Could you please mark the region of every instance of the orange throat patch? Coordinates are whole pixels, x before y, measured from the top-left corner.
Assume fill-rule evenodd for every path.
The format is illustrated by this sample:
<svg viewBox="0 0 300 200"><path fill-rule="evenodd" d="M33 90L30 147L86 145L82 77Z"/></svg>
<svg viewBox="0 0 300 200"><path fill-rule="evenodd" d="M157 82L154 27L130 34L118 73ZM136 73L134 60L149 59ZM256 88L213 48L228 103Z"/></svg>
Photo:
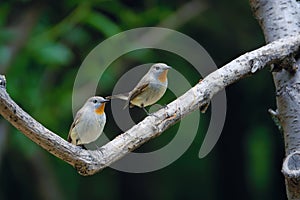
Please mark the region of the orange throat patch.
<svg viewBox="0 0 300 200"><path fill-rule="evenodd" d="M163 83L166 82L167 78L167 74L168 70L167 69L165 70L158 76L158 80Z"/></svg>
<svg viewBox="0 0 300 200"><path fill-rule="evenodd" d="M96 110L95 108L95 112L100 115L104 113L105 103L102 103Z"/></svg>

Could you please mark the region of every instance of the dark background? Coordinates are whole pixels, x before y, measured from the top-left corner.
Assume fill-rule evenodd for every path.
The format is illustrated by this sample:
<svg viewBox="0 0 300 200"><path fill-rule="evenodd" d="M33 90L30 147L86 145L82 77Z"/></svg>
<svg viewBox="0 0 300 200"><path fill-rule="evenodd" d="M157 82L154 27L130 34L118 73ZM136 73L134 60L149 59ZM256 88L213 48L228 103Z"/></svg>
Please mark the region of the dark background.
<svg viewBox="0 0 300 200"><path fill-rule="evenodd" d="M283 136L274 124L267 110L275 107L275 93L271 74L267 68L255 75L240 81L226 88L227 102L227 116L222 134L217 144L210 154L201 160L197 156L209 122L210 112L203 115L198 133L193 143L180 159L165 168L154 172L138 174L120 172L110 168L89 177L82 177L69 165L53 156L31 141L4 120L0 121L0 199L173 199L242 199L251 200L286 199L284 179L281 173L281 167L284 156ZM252 15L248 0L233 0L229 2L224 0L198 1L198 6L192 6L189 12L185 12L186 21L176 20L174 24L162 23L170 17L178 15L178 10L192 2L177 0L162 1L148 0L142 1L124 0L111 1L105 0L81 1L35 1L25 0L0 2L0 73L6 75L8 93L26 111L48 128L66 139L72 119L72 91L77 72L83 60L95 46L111 36L125 30L141 27L160 26L177 30L193 38L203 46L214 60L219 68L242 54L264 45L264 39L260 27ZM182 72L192 85L196 84L201 77L181 59L162 51L153 51L149 53L133 53L123 57L115 62L123 66L122 70L107 70L105 77L100 80L105 87L98 88L97 92L104 96L109 95L118 77L132 66L159 61L170 62L175 69L180 70L179 66L187 65ZM160 137L149 142L137 151L146 151L159 148L170 141L175 134L177 124ZM109 122L105 129L111 139L119 133L109 115ZM175 98L169 91L160 102L164 104ZM143 113L135 109L140 117L137 121L143 118ZM106 110L110 116L109 105Z"/></svg>

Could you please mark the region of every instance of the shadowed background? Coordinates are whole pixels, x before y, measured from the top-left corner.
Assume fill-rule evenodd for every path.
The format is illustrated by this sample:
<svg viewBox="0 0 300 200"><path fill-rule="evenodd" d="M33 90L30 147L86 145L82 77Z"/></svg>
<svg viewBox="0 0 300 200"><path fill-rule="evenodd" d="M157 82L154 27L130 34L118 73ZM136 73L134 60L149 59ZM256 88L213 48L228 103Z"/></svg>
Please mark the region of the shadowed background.
<svg viewBox="0 0 300 200"><path fill-rule="evenodd" d="M157 26L169 28L179 31L193 38L205 48L219 67L244 53L264 45L264 38L259 26L252 14L247 0L233 0L230 4L224 0L202 1L186 1L176 0L163 2L151 0L140 1L126 0L108 1L104 0L82 1L11 1L0 2L0 73L7 76L7 89L12 98L26 111L48 128L66 139L72 119L72 91L77 72L83 60L95 46L111 36L125 30L141 27ZM121 172L108 168L92 177L82 177L69 165L53 156L35 144L1 118L0 125L0 199L145 199L205 199L209 200L224 199L266 200L285 199L284 179L280 171L284 154L283 138L266 110L275 107L275 94L271 73L266 69L253 76L238 82L226 88L227 98L227 116L222 134L217 144L210 154L203 159L198 159L198 153L209 123L210 113L201 114L200 127L194 141L190 147L176 162L165 168L151 173L135 174ZM104 96L110 95L118 79L128 70L137 65L156 62L166 62L180 72L194 86L201 77L186 60L166 51L148 49L130 52L116 60L100 78L97 94ZM142 146L137 152L146 152L160 148L169 143L175 135L179 125L178 123L159 137ZM121 132L111 117L110 105L107 106L108 120L105 131L111 140ZM146 117L142 110L134 108L131 112L132 118L137 122ZM164 97L158 102L163 105L177 98L168 90Z"/></svg>

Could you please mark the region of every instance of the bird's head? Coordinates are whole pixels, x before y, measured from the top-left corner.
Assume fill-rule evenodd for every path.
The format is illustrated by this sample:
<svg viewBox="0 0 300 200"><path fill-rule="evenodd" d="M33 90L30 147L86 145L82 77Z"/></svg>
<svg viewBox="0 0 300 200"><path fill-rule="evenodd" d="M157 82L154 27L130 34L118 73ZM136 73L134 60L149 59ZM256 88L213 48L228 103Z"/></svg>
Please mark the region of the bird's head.
<svg viewBox="0 0 300 200"><path fill-rule="evenodd" d="M155 63L157 64L152 65L149 71L151 73L156 77L159 81L164 82L167 80L167 74L169 69L171 69L171 67L163 63Z"/></svg>
<svg viewBox="0 0 300 200"><path fill-rule="evenodd" d="M93 108L97 114L102 114L104 113L105 103L109 102L110 100L104 98L99 96L95 96L93 97L92 97L87 100L87 104Z"/></svg>

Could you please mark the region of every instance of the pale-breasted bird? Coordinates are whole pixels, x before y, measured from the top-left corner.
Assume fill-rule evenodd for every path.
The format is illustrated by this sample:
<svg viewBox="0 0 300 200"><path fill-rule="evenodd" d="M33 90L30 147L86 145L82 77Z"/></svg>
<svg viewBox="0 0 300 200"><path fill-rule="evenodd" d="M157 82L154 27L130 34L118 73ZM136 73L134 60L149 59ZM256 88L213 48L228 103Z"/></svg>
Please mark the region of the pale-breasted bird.
<svg viewBox="0 0 300 200"><path fill-rule="evenodd" d="M106 116L104 111L105 105L106 102L111 101L99 96L95 96L90 98L89 98L83 106L76 114L74 121L71 126L70 129L68 137L68 141L75 145L79 145L82 146L82 145L90 143L94 141L100 136L103 131L106 121Z"/></svg>
<svg viewBox="0 0 300 200"><path fill-rule="evenodd" d="M124 109L129 105L130 108L134 106L137 106L143 108L147 106L152 105L158 101L164 94L166 90L168 85L168 81L167 76L168 71L171 67L163 63L157 63L153 65L152 65L148 72L146 73L134 88L133 90L126 94L119 94L108 97L106 98L114 99L116 98L121 99L126 101L126 103L124 107Z"/></svg>

